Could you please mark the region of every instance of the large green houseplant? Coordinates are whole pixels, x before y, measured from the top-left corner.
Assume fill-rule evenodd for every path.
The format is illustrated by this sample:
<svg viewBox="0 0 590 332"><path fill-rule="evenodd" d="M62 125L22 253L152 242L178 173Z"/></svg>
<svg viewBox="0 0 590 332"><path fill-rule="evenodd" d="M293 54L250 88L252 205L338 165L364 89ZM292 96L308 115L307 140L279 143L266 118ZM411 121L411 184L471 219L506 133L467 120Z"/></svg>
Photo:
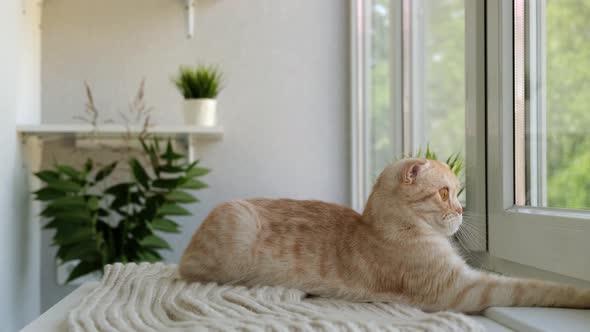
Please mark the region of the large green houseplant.
<svg viewBox="0 0 590 332"><path fill-rule="evenodd" d="M59 164L53 168L36 173L37 177L43 181L43 187L35 193L35 199L47 204L41 215L48 220L43 228L54 229L53 245L59 247L56 256L62 262L78 261L68 278L68 282L86 274L102 270L104 265L116 262L153 262L162 260L159 250L170 249L170 245L158 234L162 232L179 232L179 225L169 217L174 216L187 216L192 214L181 205L197 202L196 198L187 191L205 188L206 184L197 179L210 171L198 166L197 162L189 163L183 155L175 151L169 139L164 149L157 139L148 140L139 138L147 160L144 164L136 158L132 158L127 162L131 173L129 181L112 184L108 180L120 163L115 162L96 170L93 161L89 159L81 169Z"/></svg>

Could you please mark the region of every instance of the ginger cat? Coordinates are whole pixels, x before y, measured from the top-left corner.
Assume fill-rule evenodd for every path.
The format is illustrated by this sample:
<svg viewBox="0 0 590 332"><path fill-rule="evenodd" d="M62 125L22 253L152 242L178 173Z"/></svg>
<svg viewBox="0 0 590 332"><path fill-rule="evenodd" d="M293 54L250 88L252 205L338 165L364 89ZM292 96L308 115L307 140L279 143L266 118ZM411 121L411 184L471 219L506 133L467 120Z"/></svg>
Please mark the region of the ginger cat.
<svg viewBox="0 0 590 332"><path fill-rule="evenodd" d="M577 308L590 308L590 291L554 283L501 276L476 270L468 266L449 241L449 237L458 230L462 222L462 208L456 196L460 188L459 182L446 164L427 159L405 159L387 167L378 178L362 215L346 207L318 201L256 199L231 201L220 205L213 210L193 237L180 262L179 271L184 280L194 281L243 284L247 286L260 285L278 285L302 290L313 295L357 301L406 303L428 311L451 310L462 312L477 312L491 306L543 306Z"/></svg>

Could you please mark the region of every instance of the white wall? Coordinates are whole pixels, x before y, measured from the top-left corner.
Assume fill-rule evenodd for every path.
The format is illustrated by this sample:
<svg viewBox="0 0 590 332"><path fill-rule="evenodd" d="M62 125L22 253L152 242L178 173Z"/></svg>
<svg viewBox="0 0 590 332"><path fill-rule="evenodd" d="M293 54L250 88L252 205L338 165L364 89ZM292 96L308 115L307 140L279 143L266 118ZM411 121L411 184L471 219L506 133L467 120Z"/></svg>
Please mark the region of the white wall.
<svg viewBox="0 0 590 332"><path fill-rule="evenodd" d="M1 183L0 192L0 330L13 331L17 330L37 315L39 308L39 280L37 254L31 236L39 233L39 225L32 224L28 217L28 190L26 182L27 173L24 167L16 131L17 123L33 123L39 119L39 63L40 59L39 48L40 35L38 27L38 16L33 15L22 6L25 2L18 0L1 0L0 5L0 39L2 43L0 50L0 136L2 159L0 166ZM37 68L37 71L29 71L30 68ZM27 1L26 6L32 5Z"/></svg>
<svg viewBox="0 0 590 332"><path fill-rule="evenodd" d="M107 118L119 119L116 111L125 108L142 77L147 79L147 101L156 108L155 121L162 124L181 123L181 99L168 80L180 64L206 63L219 65L226 75L226 87L219 99L220 118L226 132L223 141L205 144L200 151L203 164L214 170L206 179L211 188L198 194L202 202L193 207L194 218L186 221L183 235L173 235L175 249L165 257L175 263L192 234L208 211L216 204L229 199L264 196L273 197L313 198L347 204L349 195L348 78L348 2L339 0L255 0L243 1L221 0L197 0L195 39L185 39L184 0L52 0L46 2L43 15L42 101L43 123L73 122L72 117L82 112L84 103L83 80L92 85L97 102ZM68 291L50 282L43 287L43 305L47 307ZM42 280L53 280L53 271L42 269L47 273Z"/></svg>
<svg viewBox="0 0 590 332"><path fill-rule="evenodd" d="M42 0L21 0L16 2L20 5L19 36L20 46L18 70L17 117L17 123L22 124L39 124L41 119L41 114L40 110L41 104L40 96L41 92L41 31L40 29L42 9ZM7 0L10 2L14 0Z"/></svg>

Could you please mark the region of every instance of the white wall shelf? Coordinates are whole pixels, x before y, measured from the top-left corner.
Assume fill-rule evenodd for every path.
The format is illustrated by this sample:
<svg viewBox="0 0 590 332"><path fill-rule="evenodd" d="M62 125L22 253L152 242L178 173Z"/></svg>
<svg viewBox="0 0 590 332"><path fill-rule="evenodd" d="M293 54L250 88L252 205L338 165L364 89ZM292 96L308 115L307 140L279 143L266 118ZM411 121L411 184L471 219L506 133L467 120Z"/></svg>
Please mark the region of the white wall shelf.
<svg viewBox="0 0 590 332"><path fill-rule="evenodd" d="M128 127L120 124L106 124L95 127L89 124L41 124L39 125L23 125L16 127L24 145L29 147L27 152L28 158L31 158L31 153L40 153L31 151L31 145L40 145L42 151L42 143L47 140L65 138L63 137L73 138L78 142L86 147L94 145L101 146L98 144L108 141L111 146L121 145L116 142L122 142L127 136L136 137L142 132L142 128L138 126L132 126ZM198 141L205 141L220 140L223 136L223 128L218 126L214 127L206 127L179 125L162 125L148 128L150 133L161 137L171 137L186 144L190 161L196 159L196 150ZM38 147L33 150L39 150Z"/></svg>
<svg viewBox="0 0 590 332"><path fill-rule="evenodd" d="M124 140L130 137L136 137L142 132L142 128L137 126L127 126L119 124L111 124L94 127L89 124L42 124L38 125L22 125L17 127L17 132L21 138L29 170L31 174L38 171L41 165L41 159L44 142L49 140L65 138L73 138L78 145L82 145L87 148L104 148L104 143L108 142L107 146L120 146L124 144ZM207 127L175 125L149 127L149 133L165 138L170 137L186 145L189 161L197 160L197 142L220 140L223 136L223 129L219 127Z"/></svg>
<svg viewBox="0 0 590 332"><path fill-rule="evenodd" d="M89 124L42 124L38 125L22 125L17 127L18 133L22 136L37 136L41 137L60 136L85 136L92 135L108 137L118 137L123 136L129 133L136 136L141 132L142 128L135 126L127 127L123 125L111 124L101 125L94 127ZM149 132L157 135L168 136L191 136L198 139L205 139L209 140L216 139L221 139L223 135L223 130L220 126L212 127L206 127L179 125L165 125L161 126L150 127Z"/></svg>

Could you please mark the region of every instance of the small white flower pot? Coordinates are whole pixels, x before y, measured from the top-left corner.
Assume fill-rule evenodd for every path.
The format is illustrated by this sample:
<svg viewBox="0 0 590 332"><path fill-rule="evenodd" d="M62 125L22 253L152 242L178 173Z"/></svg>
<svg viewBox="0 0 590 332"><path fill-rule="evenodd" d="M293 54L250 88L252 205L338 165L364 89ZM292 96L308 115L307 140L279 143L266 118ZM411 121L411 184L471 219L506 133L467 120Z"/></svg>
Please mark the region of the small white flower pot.
<svg viewBox="0 0 590 332"><path fill-rule="evenodd" d="M203 126L207 126L209 127L217 125L217 118L216 109L217 101L214 99L184 99L184 112L185 124L190 125Z"/></svg>

